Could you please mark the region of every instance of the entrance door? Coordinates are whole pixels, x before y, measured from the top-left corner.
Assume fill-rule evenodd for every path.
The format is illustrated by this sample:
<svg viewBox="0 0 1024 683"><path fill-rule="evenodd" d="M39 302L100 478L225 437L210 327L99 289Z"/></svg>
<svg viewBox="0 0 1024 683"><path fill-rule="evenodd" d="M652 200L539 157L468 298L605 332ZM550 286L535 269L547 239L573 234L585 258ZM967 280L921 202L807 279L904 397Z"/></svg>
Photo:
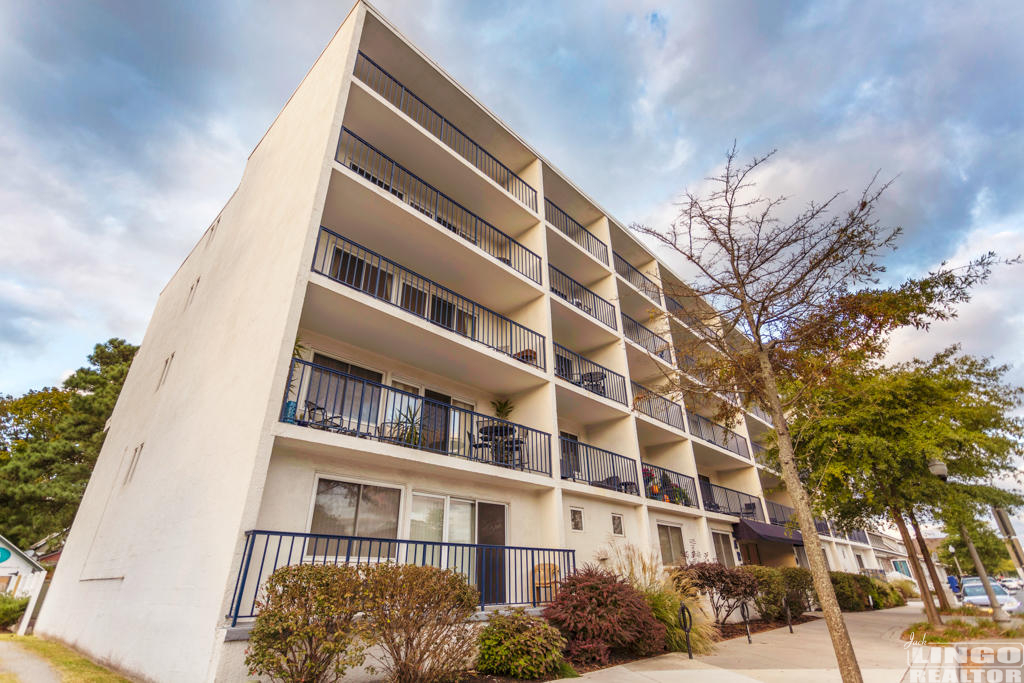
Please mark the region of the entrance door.
<svg viewBox="0 0 1024 683"><path fill-rule="evenodd" d="M422 421L423 439L423 449L441 453L448 453L450 407L452 400L450 396L426 389L423 396L431 401L424 401Z"/></svg>
<svg viewBox="0 0 1024 683"><path fill-rule="evenodd" d="M485 604L503 604L507 603L506 592L506 550L502 547L493 547L479 549L477 561L477 572L478 586ZM477 543L490 546L505 546L506 541L506 505L480 502L477 506ZM527 571L534 571L531 566Z"/></svg>

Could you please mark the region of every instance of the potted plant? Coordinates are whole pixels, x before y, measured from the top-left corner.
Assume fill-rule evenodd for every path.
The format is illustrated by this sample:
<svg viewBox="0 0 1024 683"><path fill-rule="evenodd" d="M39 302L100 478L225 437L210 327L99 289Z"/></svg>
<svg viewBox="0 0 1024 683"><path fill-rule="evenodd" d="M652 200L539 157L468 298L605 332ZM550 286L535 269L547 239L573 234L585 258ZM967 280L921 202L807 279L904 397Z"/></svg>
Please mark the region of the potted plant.
<svg viewBox="0 0 1024 683"><path fill-rule="evenodd" d="M297 400L290 399L295 387L295 365L293 361L289 371L289 381L287 389L287 399L285 404L283 421L294 424L296 422L297 406ZM296 336L293 347L292 359L300 359L302 354L306 351L306 347L302 343L300 337Z"/></svg>

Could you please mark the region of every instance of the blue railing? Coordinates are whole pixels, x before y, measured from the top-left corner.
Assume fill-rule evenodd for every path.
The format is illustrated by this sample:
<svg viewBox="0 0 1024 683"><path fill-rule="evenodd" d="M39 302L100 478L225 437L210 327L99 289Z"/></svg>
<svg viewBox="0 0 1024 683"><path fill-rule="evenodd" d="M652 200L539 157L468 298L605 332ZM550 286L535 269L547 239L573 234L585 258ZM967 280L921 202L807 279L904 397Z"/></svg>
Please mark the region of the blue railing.
<svg viewBox="0 0 1024 683"><path fill-rule="evenodd" d="M829 523L827 520L819 519L815 519L815 527L819 535L832 536L832 531Z"/></svg>
<svg viewBox="0 0 1024 683"><path fill-rule="evenodd" d="M266 579L279 568L302 564L318 564L362 566L387 562L452 569L464 576L470 585L479 591L481 609L489 605L537 605L550 602L557 591L559 582L575 570L575 550L444 542L258 530L245 532L245 543L228 616L233 627L241 619L254 618L258 611L256 603Z"/></svg>
<svg viewBox="0 0 1024 683"><path fill-rule="evenodd" d="M642 462L641 466L644 483L645 495L652 500L657 500L695 508L699 506L694 479L687 475L654 465Z"/></svg>
<svg viewBox="0 0 1024 683"><path fill-rule="evenodd" d="M440 402L293 357L280 418L285 422L475 461L511 469L551 475L550 434L526 426Z"/></svg>
<svg viewBox="0 0 1024 683"><path fill-rule="evenodd" d="M481 171L531 210L537 212L537 192L518 175L403 85L360 50L357 56L354 75L471 164Z"/></svg>
<svg viewBox="0 0 1024 683"><path fill-rule="evenodd" d="M848 533L848 539L851 541L863 544L871 544L866 533L864 530L853 530Z"/></svg>
<svg viewBox="0 0 1024 683"><path fill-rule="evenodd" d="M530 365L546 370L545 341L542 335L432 281L323 227L318 236L312 270L333 280L400 308L428 321Z"/></svg>
<svg viewBox="0 0 1024 683"><path fill-rule="evenodd" d="M685 423L682 406L651 390L635 382L631 382L634 408L645 415L685 431Z"/></svg>
<svg viewBox="0 0 1024 683"><path fill-rule="evenodd" d="M623 331L625 336L645 349L666 362L671 362L671 345L669 341L655 333L634 319L623 313Z"/></svg>
<svg viewBox="0 0 1024 683"><path fill-rule="evenodd" d="M624 405L628 404L625 378L621 375L576 353L554 342L555 366L555 375L591 392L611 399Z"/></svg>
<svg viewBox="0 0 1024 683"><path fill-rule="evenodd" d="M755 496L701 480L700 485L705 510L763 522L765 521L760 499Z"/></svg>
<svg viewBox="0 0 1024 683"><path fill-rule="evenodd" d="M561 478L586 483L593 486L629 494L640 495L637 475L636 460L565 437L560 437L561 465Z"/></svg>
<svg viewBox="0 0 1024 683"><path fill-rule="evenodd" d="M551 291L560 297L599 321L616 330L615 310L613 305L560 270L549 264L549 278Z"/></svg>
<svg viewBox="0 0 1024 683"><path fill-rule="evenodd" d="M795 509L772 501L765 501L766 509L768 515L768 519L771 524L782 526L786 526L795 515Z"/></svg>
<svg viewBox="0 0 1024 683"><path fill-rule="evenodd" d="M637 289L659 305L661 304L660 297L660 288L648 277L641 272L618 254L613 252L615 271Z"/></svg>
<svg viewBox="0 0 1024 683"><path fill-rule="evenodd" d="M699 438L750 460L750 455L745 438L699 414L687 411L687 415L689 422L690 432Z"/></svg>
<svg viewBox="0 0 1024 683"><path fill-rule="evenodd" d="M357 174L387 191L425 216L537 283L541 284L542 264L538 255L505 233L441 192L385 155L347 128L343 128L335 160Z"/></svg>
<svg viewBox="0 0 1024 683"><path fill-rule="evenodd" d="M545 199L545 216L547 221L570 238L603 263L608 266L608 248L599 238L588 230L548 199Z"/></svg>

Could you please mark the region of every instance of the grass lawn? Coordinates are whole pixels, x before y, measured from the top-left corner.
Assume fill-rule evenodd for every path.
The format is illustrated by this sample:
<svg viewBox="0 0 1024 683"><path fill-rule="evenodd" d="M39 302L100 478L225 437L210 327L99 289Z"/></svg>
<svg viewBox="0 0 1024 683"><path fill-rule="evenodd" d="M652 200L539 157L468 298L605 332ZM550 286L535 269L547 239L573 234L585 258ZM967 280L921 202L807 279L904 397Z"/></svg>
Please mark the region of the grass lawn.
<svg viewBox="0 0 1024 683"><path fill-rule="evenodd" d="M918 641L925 639L927 643L942 644L974 640L1010 638L1015 639L1024 638L1024 626L1014 626L1003 628L990 619L980 619L973 623L960 619L953 619L938 627L933 627L927 622L919 622L912 625L903 632L902 636L904 640L914 639Z"/></svg>
<svg viewBox="0 0 1024 683"><path fill-rule="evenodd" d="M63 683L130 683L129 679L124 678L95 663L67 647L58 643L30 636L21 637L10 635L0 635L0 639L9 640L26 650L49 662L60 675ZM11 683L17 680L13 676L9 678L0 673L0 683Z"/></svg>

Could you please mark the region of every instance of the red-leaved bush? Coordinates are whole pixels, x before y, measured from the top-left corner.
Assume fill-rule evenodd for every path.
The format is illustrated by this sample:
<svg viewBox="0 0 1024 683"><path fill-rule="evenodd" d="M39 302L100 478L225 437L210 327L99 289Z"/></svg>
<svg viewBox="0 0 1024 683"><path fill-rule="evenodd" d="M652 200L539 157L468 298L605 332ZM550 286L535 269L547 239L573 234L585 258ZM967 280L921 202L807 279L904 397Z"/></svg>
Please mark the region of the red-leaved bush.
<svg viewBox="0 0 1024 683"><path fill-rule="evenodd" d="M586 565L581 569L569 575L560 585L554 600L544 611L544 617L559 630L567 641L566 655L572 661L579 663L606 663L612 653L626 653L638 656L649 656L665 651L666 629L655 617L643 594L616 575L593 565Z"/></svg>
<svg viewBox="0 0 1024 683"><path fill-rule="evenodd" d="M756 599L760 583L755 575L740 568L729 568L717 562L703 562L690 564L679 568L676 574L687 578L695 588L707 598L719 624L723 624L742 603Z"/></svg>

